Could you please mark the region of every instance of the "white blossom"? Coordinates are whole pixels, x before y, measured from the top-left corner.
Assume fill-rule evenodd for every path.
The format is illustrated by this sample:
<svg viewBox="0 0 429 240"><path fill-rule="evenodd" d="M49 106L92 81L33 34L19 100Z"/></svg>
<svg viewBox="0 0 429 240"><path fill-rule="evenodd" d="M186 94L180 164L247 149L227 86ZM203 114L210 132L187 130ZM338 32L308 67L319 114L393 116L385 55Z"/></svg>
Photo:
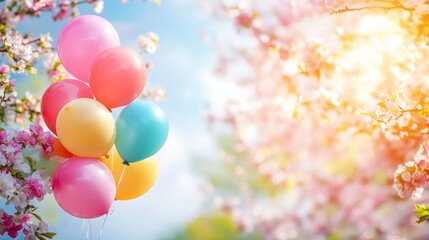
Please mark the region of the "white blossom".
<svg viewBox="0 0 429 240"><path fill-rule="evenodd" d="M155 52L156 52L158 46L159 36L156 34L152 32L150 32L146 34L139 37L138 40L138 44L141 50L146 53L151 54Z"/></svg>

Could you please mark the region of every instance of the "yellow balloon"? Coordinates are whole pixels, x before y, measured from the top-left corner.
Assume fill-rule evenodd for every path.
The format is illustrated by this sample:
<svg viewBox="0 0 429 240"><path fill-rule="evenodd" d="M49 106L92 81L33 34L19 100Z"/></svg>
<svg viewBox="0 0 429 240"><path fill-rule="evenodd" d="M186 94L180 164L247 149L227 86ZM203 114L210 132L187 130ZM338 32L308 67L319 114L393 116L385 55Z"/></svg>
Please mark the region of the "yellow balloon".
<svg viewBox="0 0 429 240"><path fill-rule="evenodd" d="M118 187L116 195L116 200L128 200L136 198L142 195L150 189L155 182L157 178L158 172L158 163L156 157L153 156L146 159L138 162L132 163L128 166L123 165L123 160L120 156L115 148L112 148L113 154L110 153L107 158L105 157L99 158L111 171L116 183ZM125 170L119 185L118 184L120 178L123 170Z"/></svg>
<svg viewBox="0 0 429 240"><path fill-rule="evenodd" d="M83 157L94 157L96 158L107 154L113 146L115 137L115 123L111 112L103 105L95 100L87 98L80 98L67 103L61 110L58 115L56 123L57 135L64 147L70 152L75 155Z"/></svg>

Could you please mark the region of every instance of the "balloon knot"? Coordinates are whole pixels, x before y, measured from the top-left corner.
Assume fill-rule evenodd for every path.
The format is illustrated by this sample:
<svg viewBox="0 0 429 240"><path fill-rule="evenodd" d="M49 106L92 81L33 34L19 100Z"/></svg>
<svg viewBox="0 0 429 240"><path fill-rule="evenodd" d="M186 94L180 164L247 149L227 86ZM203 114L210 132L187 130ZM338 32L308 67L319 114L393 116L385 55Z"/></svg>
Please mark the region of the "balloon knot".
<svg viewBox="0 0 429 240"><path fill-rule="evenodd" d="M130 163L126 161L123 161L123 164L127 166L130 166Z"/></svg>
<svg viewBox="0 0 429 240"><path fill-rule="evenodd" d="M111 112L112 112L112 109L110 108L107 109Z"/></svg>

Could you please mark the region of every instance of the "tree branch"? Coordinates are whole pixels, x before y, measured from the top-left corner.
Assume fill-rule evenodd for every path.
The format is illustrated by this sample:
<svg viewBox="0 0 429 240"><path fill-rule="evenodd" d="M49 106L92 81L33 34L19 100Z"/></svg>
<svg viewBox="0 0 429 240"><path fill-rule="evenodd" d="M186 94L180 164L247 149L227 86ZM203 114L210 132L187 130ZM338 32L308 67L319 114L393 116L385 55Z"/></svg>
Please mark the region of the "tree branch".
<svg viewBox="0 0 429 240"><path fill-rule="evenodd" d="M331 14L335 14L339 13L356 11L369 10L383 10L388 11L396 9L400 9L408 11L411 11L415 10L412 8L408 8L403 6L397 5L393 6L367 6L351 8L347 7L342 7L336 8L331 11Z"/></svg>
<svg viewBox="0 0 429 240"><path fill-rule="evenodd" d="M351 7L345 6L336 8L332 10L331 14L339 13L356 11L369 10L383 10L388 11L396 9L401 9L407 11L413 11L416 9L404 6L399 0L374 0L373 4L374 3L378 3L381 5L373 5L370 3L366 3L369 4L361 7Z"/></svg>
<svg viewBox="0 0 429 240"><path fill-rule="evenodd" d="M36 43L40 41L41 39L42 38L37 38L32 40L31 40L25 43L25 45L33 43Z"/></svg>
<svg viewBox="0 0 429 240"><path fill-rule="evenodd" d="M62 7L70 6L73 7L81 4L88 3L93 3L101 0L83 0L76 2L65 3L61 3L55 8ZM40 8L35 10L28 10L22 14L34 14L40 11L50 11L54 9L43 7Z"/></svg>

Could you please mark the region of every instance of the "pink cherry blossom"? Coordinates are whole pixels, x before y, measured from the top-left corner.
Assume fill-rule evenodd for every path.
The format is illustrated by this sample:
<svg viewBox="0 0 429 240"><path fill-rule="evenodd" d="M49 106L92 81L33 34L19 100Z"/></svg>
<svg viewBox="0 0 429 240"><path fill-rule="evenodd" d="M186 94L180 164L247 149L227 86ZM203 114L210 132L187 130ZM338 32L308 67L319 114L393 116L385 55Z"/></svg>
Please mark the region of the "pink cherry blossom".
<svg viewBox="0 0 429 240"><path fill-rule="evenodd" d="M21 224L16 224L13 220L13 216L9 215L5 212L0 213L2 214L0 220L0 235L4 235L6 232L10 238L15 238L18 236L19 230L20 232L23 228L23 225Z"/></svg>
<svg viewBox="0 0 429 240"><path fill-rule="evenodd" d="M45 195L51 193L51 179L46 170L40 168L39 163L42 159L51 158L55 139L53 135L43 129L44 124L40 114L40 99L29 92L25 92L19 96L15 89L15 80L11 78L12 74L28 73L36 75L38 70L35 66L42 61L44 69L51 80L58 81L70 76L61 64L50 34L35 35L31 33L18 30L17 25L29 20L36 16L40 16L46 13L50 13L54 22L79 15L79 5L84 4L92 4L95 12L100 13L103 9L104 1L37 0L15 1L6 0L1 2L0 15L0 24L3 28L0 34L1 52L6 64L0 64L0 198L12 209L10 213L0 208L0 236L16 238L21 231L24 235L24 239L51 238L55 234L48 231L48 225L42 221L33 222L33 216L38 208L34 206L34 201L42 201ZM146 35L148 41L147 50L152 52L156 50L159 37L153 33ZM149 97L163 98L163 91L157 91Z"/></svg>
<svg viewBox="0 0 429 240"><path fill-rule="evenodd" d="M45 185L43 184L43 180L38 175L34 174L33 174L25 180L26 191L25 191L29 199L37 198L39 201L43 200L43 196L46 194Z"/></svg>
<svg viewBox="0 0 429 240"><path fill-rule="evenodd" d="M428 154L426 144L429 138L428 117L429 108L427 71L420 59L426 59L429 52L419 39L424 39L426 35L422 30L427 28L426 2L420 1L416 6L407 6L404 1L350 1L346 0L330 1L226 1L204 0L204 6L217 17L226 18L238 31L219 43L219 60L212 77L219 80L218 91L211 89L213 109L209 109L207 120L216 135L218 131L226 135L219 145L218 164L222 170L208 178L214 189L208 197L225 199L239 198L243 204L226 208L215 206L218 210L230 215L240 229L250 229L268 239L319 238L386 238L412 232L414 238L424 237L428 233L412 224L415 199L428 199L425 190L428 173ZM237 213L249 219L250 227L245 228ZM226 85L234 90L225 91Z"/></svg>

